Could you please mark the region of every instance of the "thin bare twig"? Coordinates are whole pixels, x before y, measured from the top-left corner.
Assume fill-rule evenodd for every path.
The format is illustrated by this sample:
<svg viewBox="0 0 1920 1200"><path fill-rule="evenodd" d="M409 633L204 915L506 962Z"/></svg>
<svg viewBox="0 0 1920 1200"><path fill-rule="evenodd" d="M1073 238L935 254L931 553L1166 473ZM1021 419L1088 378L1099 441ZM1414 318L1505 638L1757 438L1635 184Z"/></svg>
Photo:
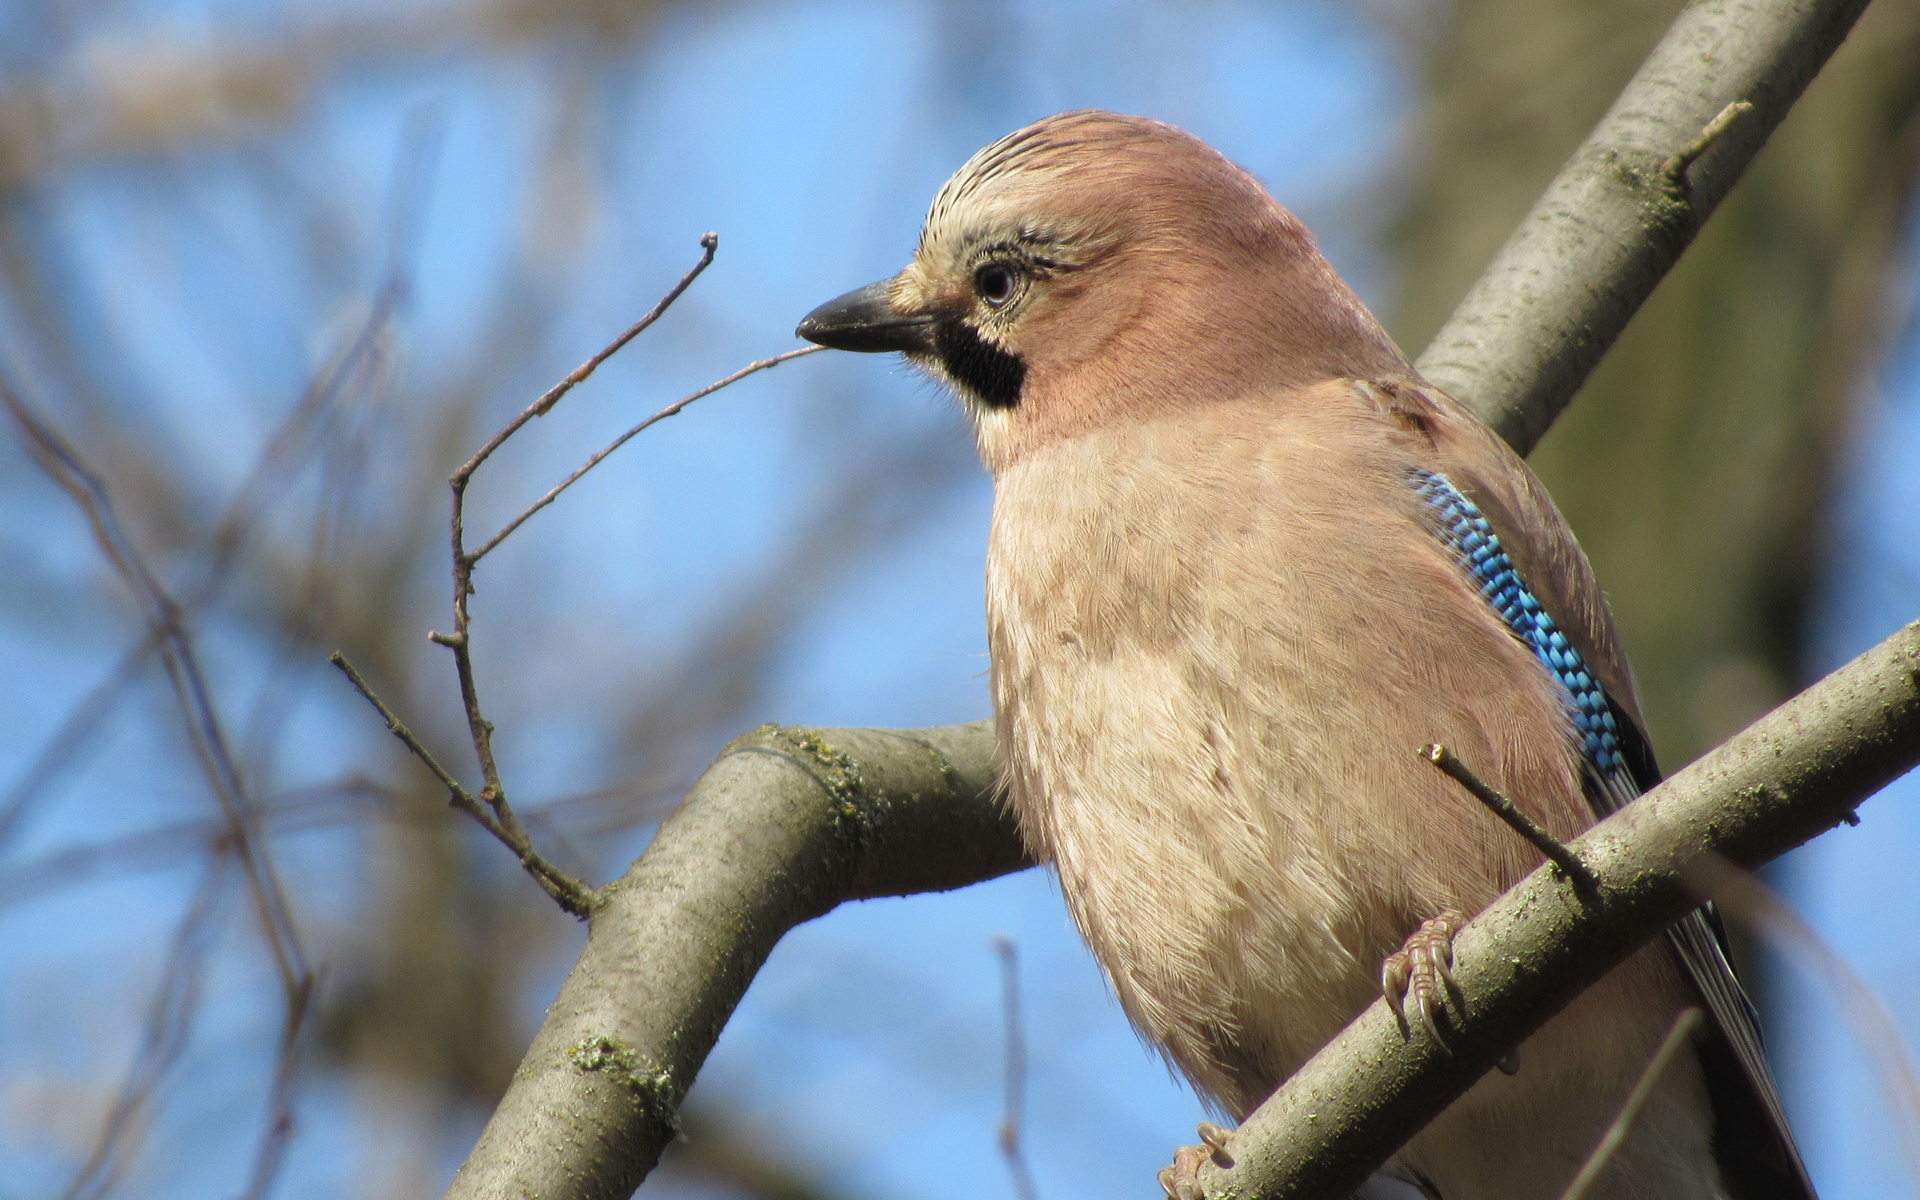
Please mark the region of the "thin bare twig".
<svg viewBox="0 0 1920 1200"><path fill-rule="evenodd" d="M1037 1190L1024 1155L1021 1137L1024 1122L1027 1061L1020 1000L1018 954L1014 942L1006 936L996 936L991 945L1001 964L1003 1013L1006 1046L1004 1111L997 1130L998 1146L1007 1163L1017 1200L1038 1200Z"/></svg>
<svg viewBox="0 0 1920 1200"><path fill-rule="evenodd" d="M655 323L704 270L713 262L717 249L717 233L709 231L700 238L703 255L649 312L552 387L503 427L452 474L451 481L457 493L462 491L477 469L502 445L529 421L550 411L567 392L590 376L598 367L640 333Z"/></svg>
<svg viewBox="0 0 1920 1200"><path fill-rule="evenodd" d="M551 411L561 398L635 337L653 324L714 260L718 235L710 232L701 238L702 256L649 312L507 423L451 475L450 553L453 579L453 631L429 631L429 639L451 650L471 741L483 779L479 791L470 791L427 750L406 724L382 700L338 651L329 659L383 718L388 728L447 788L451 804L475 818L489 833L513 851L525 869L564 910L583 919L591 912L594 891L537 852L509 801L492 745L493 725L484 715L472 662L469 606L473 571L481 559L602 460L644 429L746 376L821 348L809 347L757 361L649 416L595 455L476 550L465 549L464 502L467 489L477 469L528 422Z"/></svg>
<svg viewBox="0 0 1920 1200"><path fill-rule="evenodd" d="M1650 1059L1621 1109L1573 1181L1561 1195L1560 1200L1581 1200L1596 1181L1614 1156L1649 1102L1657 1085L1676 1057L1703 1020L1702 1009L1690 1007L1678 1016L1662 1043Z"/></svg>
<svg viewBox="0 0 1920 1200"><path fill-rule="evenodd" d="M71 711L0 800L0 844L7 842L32 805L66 769L78 761L81 750L114 710L129 684L142 672L148 657L163 639L161 633L149 628L106 676Z"/></svg>
<svg viewBox="0 0 1920 1200"><path fill-rule="evenodd" d="M82 885L109 873L122 880L140 872L166 869L196 857L232 850L225 819L213 816L170 823L97 841L68 846L32 860L0 869L0 911ZM262 829L268 836L283 836L373 820L392 820L399 817L388 792L368 779L352 778L332 784L296 789L259 806Z"/></svg>
<svg viewBox="0 0 1920 1200"><path fill-rule="evenodd" d="M390 214L387 259L370 311L338 355L316 375L261 451L209 537L198 569L178 594L170 592L122 530L104 481L55 427L0 377L0 396L37 463L81 507L105 556L138 600L146 627L109 676L84 699L9 794L0 817L0 836L17 823L31 801L77 757L80 747L100 728L151 656L158 655L186 724L191 748L221 809L222 826L201 841L211 855L201 891L182 926L162 989L156 996L146 1044L125 1089L108 1116L93 1154L70 1193L104 1197L126 1165L125 1143L149 1097L179 1057L196 1006L207 938L201 931L230 857L238 860L282 985L284 1012L265 1128L256 1155L248 1196L264 1196L272 1186L295 1126L294 1103L319 980L308 963L285 891L266 846L259 807L218 712L189 624L191 617L212 602L263 513L287 494L286 480L328 444L344 398L355 383L371 379L383 336L408 291L407 261L416 242L439 126L415 116L402 140Z"/></svg>
<svg viewBox="0 0 1920 1200"><path fill-rule="evenodd" d="M533 515L551 503L563 492L629 440L655 423L676 415L690 404L757 372L775 367L787 361L828 349L823 346L809 346L755 361L724 377L676 401L648 417L619 436L508 523L469 557L475 563L499 545Z"/></svg>
<svg viewBox="0 0 1920 1200"><path fill-rule="evenodd" d="M70 846L0 871L0 911L46 898L111 873L118 879L174 867L197 856L231 849L226 825L220 817L171 823L112 838ZM396 793L370 779L355 777L331 784L295 789L258 806L264 834L279 838L367 822L420 825L429 819L397 803ZM574 832L575 836L593 837L659 821L667 815L677 797L664 782L650 787L610 786L561 796L519 813L529 834Z"/></svg>
<svg viewBox="0 0 1920 1200"><path fill-rule="evenodd" d="M70 846L0 870L0 911L47 898L110 873L118 879L174 867L197 856L229 849L227 826L221 817L175 822L116 837ZM257 805L263 833L276 839L366 822L424 826L430 818L398 803L396 792L364 777L350 777L335 783L293 789ZM677 798L670 775L650 783L613 785L562 795L528 809L517 810L530 835L593 837L657 822L667 816Z"/></svg>
<svg viewBox="0 0 1920 1200"><path fill-rule="evenodd" d="M456 806L468 811L492 833L504 840L506 835L495 823L492 814L476 800L464 785L443 766L370 686L341 652L335 651L328 656L328 661L342 672L353 686L380 715L391 733L448 789Z"/></svg>
<svg viewBox="0 0 1920 1200"><path fill-rule="evenodd" d="M509 806L484 804L446 769L372 688L344 656L336 650L327 660L340 670L359 694L379 713L390 731L448 790L450 804L473 817L486 831L512 850L531 877L567 912L584 920L592 912L592 890L538 854Z"/></svg>
<svg viewBox="0 0 1920 1200"><path fill-rule="evenodd" d="M19 429L28 450L47 477L70 496L85 514L99 547L137 599L186 725L189 742L225 819L232 854L238 859L283 992L282 1055L276 1072L272 1124L282 1145L292 1129L291 1101L299 1064L288 1049L303 1042L315 981L281 881L262 838L247 781L233 755L182 609L161 583L121 527L104 482L48 419L31 407L0 372L0 400ZM111 1114L101 1140L106 1162L129 1124ZM161 1074L177 1059L177 1053L158 1059Z"/></svg>
<svg viewBox="0 0 1920 1200"><path fill-rule="evenodd" d="M202 566L178 598L178 610L183 620L205 609L218 595L247 538L271 503L287 495L286 483L318 453L351 381L366 377L385 333L410 290L409 266L420 235L420 226L441 130L439 123L418 115L410 121L395 170L386 266L366 317L344 343L338 354L312 379L260 453L209 537ZM32 804L58 776L77 761L81 749L103 725L164 639L165 628L149 626L109 673L73 709L0 802L0 843L9 837Z"/></svg>
<svg viewBox="0 0 1920 1200"><path fill-rule="evenodd" d="M252 833L251 797L230 751L183 614L121 529L105 485L56 428L26 402L0 373L0 405L8 410L36 462L53 482L72 497L87 518L101 550L138 599L152 634L161 640L162 659L186 723L191 744L228 823L284 988L289 995L309 970L279 878Z"/></svg>
<svg viewBox="0 0 1920 1200"><path fill-rule="evenodd" d="M590 376L609 357L656 321L712 262L717 249L717 234L710 232L701 237L702 256L649 312L512 419L451 475L450 555L453 580L453 632L429 632L430 639L451 649L470 737L484 780L477 799L434 762L405 727L336 653L334 659L365 697L377 705L390 728L446 783L455 804L479 818L482 804L491 816L480 823L516 853L522 864L565 910L584 919L590 908L590 889L535 853L508 800L491 743L494 728L482 710L471 659L469 602L472 572L482 554L505 537L499 534L479 553L468 553L464 543L464 497L474 473L492 454L529 421L550 411L567 392Z"/></svg>
<svg viewBox="0 0 1920 1200"><path fill-rule="evenodd" d="M1484 782L1444 745L1436 743L1421 748L1420 755L1458 783L1505 823L1538 849L1584 892L1590 892L1595 885L1593 874L1574 852L1521 811L1510 798Z"/></svg>

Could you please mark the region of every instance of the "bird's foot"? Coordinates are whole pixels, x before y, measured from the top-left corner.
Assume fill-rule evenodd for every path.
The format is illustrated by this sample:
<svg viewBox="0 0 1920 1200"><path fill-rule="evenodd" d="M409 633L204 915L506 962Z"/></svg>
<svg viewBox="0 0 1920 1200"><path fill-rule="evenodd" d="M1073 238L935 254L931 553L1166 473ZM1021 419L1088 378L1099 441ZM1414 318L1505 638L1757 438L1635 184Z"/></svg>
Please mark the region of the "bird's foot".
<svg viewBox="0 0 1920 1200"><path fill-rule="evenodd" d="M1199 1171L1202 1163L1210 1159L1219 1167L1230 1167L1234 1164L1227 1148L1231 1131L1210 1122L1201 1122L1196 1130L1203 1144L1180 1147L1176 1150L1173 1165L1158 1172L1158 1179L1169 1200L1205 1200L1199 1181Z"/></svg>
<svg viewBox="0 0 1920 1200"><path fill-rule="evenodd" d="M1411 1008L1422 1026L1442 1049L1448 1049L1437 1018L1445 1013L1450 991L1454 991L1452 937L1467 922L1464 913L1450 909L1424 922L1406 941L1401 950L1387 957L1382 964L1381 985L1383 994L1405 1033L1411 1032L1407 1008Z"/></svg>

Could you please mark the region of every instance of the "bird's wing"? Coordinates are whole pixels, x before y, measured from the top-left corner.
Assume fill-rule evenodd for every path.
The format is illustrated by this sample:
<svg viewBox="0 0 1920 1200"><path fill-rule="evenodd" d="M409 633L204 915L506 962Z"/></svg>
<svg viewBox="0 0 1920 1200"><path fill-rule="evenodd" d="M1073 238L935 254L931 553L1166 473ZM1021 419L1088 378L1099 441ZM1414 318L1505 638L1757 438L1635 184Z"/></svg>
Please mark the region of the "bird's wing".
<svg viewBox="0 0 1920 1200"><path fill-rule="evenodd" d="M1475 527L1490 533L1509 574L1461 558L1515 630L1566 685L1588 765L1588 799L1598 818L1616 811L1661 780L1625 656L1592 569L1550 496L1513 450L1458 402L1428 386L1396 380L1361 386L1394 419L1423 437L1433 447L1432 470L1417 471L1411 482L1434 507L1442 536L1471 539ZM1705 905L1671 927L1667 936L1714 1019L1716 1035L1703 1040L1701 1056L1715 1113L1715 1150L1725 1182L1738 1200L1815 1200L1763 1052L1756 1014L1727 958L1717 912Z"/></svg>

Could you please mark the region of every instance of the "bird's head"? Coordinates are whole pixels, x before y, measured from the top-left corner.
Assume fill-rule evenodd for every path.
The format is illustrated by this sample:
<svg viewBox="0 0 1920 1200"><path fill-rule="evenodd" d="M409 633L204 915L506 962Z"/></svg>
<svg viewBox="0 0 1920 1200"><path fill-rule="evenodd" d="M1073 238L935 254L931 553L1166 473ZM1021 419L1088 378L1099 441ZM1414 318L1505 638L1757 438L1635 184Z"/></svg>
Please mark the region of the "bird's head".
<svg viewBox="0 0 1920 1200"><path fill-rule="evenodd" d="M1049 117L999 140L975 154L935 195L912 261L901 273L823 304L802 321L796 333L819 344L853 351L898 351L951 384L973 417L985 460L996 469L1042 441L1178 407L1346 375L1391 374L1408 369L1398 350L1321 257L1304 227L1242 170L1196 138L1158 121L1084 109Z"/></svg>

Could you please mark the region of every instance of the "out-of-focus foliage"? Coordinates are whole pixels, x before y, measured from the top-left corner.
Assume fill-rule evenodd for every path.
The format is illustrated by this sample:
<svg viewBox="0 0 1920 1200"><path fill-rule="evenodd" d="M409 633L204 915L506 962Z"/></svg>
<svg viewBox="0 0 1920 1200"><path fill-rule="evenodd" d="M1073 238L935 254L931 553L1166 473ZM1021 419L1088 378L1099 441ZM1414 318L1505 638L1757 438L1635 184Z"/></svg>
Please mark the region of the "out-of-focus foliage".
<svg viewBox="0 0 1920 1200"><path fill-rule="evenodd" d="M1530 460L1567 514L1607 590L1636 670L1656 748L1671 771L1796 690L1804 670L1802 630L1814 574L1823 564L1825 495L1846 412L1882 344L1920 153L1920 3L1878 0L1640 315ZM1419 163L1394 243L1400 271L1394 331L1408 347L1423 345L1560 165L1597 120L1681 6L1666 0L1454 0L1436 24L1408 30L1418 48L1429 96L1409 141Z"/></svg>

